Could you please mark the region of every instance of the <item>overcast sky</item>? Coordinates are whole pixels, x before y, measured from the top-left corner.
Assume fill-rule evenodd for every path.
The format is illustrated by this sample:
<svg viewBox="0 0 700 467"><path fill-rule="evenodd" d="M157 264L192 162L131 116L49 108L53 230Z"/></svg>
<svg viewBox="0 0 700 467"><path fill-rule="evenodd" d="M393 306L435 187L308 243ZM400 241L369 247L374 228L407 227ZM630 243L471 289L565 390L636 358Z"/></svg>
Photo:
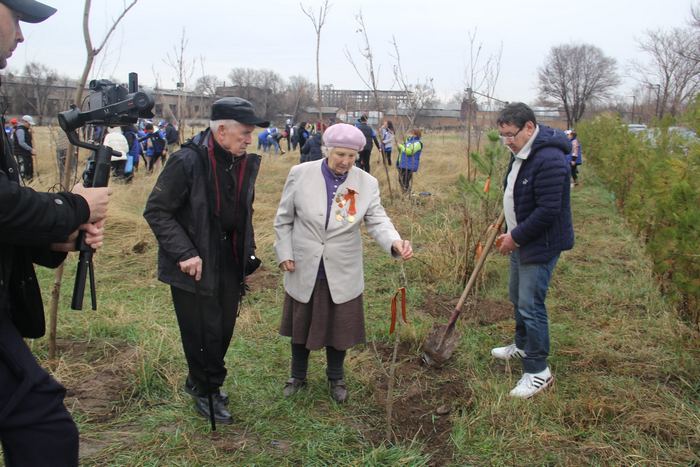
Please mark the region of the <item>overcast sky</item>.
<svg viewBox="0 0 700 467"><path fill-rule="evenodd" d="M643 59L636 42L646 30L688 26L692 0L539 0L517 1L493 0L474 1L466 0L334 0L331 5L322 33L321 54L321 82L339 89L364 89L363 85L344 54L346 46L362 64L357 50L363 41L354 17L362 10L379 74L379 89L396 89L393 80L392 35L397 39L405 72L412 83L431 77L440 97L446 100L465 86L465 72L469 58L469 31L476 31L477 41L483 45L482 56L496 54L502 45L501 72L495 95L503 100L533 102L537 96L537 72L552 46L568 43L588 43L600 47L606 55L615 58L624 83L619 89L619 96L629 95L635 82L626 75L630 59ZM162 87L175 87L176 74L164 61L167 54L173 55L184 26L188 44L185 56L198 60L192 82L204 73L214 75L223 81L233 67L265 68L274 70L285 78L300 74L315 82L315 31L296 1L273 0L257 1L225 0L140 0L122 22L93 68L92 78L114 77L125 83L129 71L138 71L141 84L153 84L158 79ZM40 26L22 23L26 39L9 61L10 70L21 71L25 63L34 61L45 64L70 77L78 78L85 63L85 48L82 36L82 0L45 0L60 11ZM122 0L93 0L91 27L93 43L98 43L122 8ZM317 10L322 0L304 0L304 4Z"/></svg>

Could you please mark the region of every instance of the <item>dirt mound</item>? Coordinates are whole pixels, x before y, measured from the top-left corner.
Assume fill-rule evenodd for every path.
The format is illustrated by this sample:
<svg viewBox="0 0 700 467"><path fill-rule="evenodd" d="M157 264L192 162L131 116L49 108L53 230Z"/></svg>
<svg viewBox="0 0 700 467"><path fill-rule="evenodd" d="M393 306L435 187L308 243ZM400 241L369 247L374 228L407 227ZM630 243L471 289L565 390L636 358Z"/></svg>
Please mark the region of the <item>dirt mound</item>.
<svg viewBox="0 0 700 467"><path fill-rule="evenodd" d="M279 273L269 269L264 265L246 278L246 282L249 287L251 292L256 292L267 289L276 289L279 285Z"/></svg>
<svg viewBox="0 0 700 467"><path fill-rule="evenodd" d="M127 407L124 402L133 392L133 374L138 363L138 349L121 342L89 341L58 341L57 345L63 361L74 369L70 373L77 376L75 380L63 382L67 389L65 401L66 406L73 411L79 411L91 421L106 421L111 419Z"/></svg>
<svg viewBox="0 0 700 467"><path fill-rule="evenodd" d="M507 319L511 319L513 315L513 307L511 303L506 301L499 301L487 299L475 299L472 297L468 297L464 305L459 319L481 325L490 325ZM426 295L424 303L422 307L422 311L433 317L441 319L448 320L450 315L458 303L459 297L454 297L435 293L431 293Z"/></svg>
<svg viewBox="0 0 700 467"><path fill-rule="evenodd" d="M428 368L422 364L420 355L416 354L408 344L402 343L399 347L395 376L392 427L396 441L401 444L410 444L417 440L424 445L424 452L431 454L431 465L438 466L448 464L452 459L454 447L450 439L452 428L452 414L470 409L473 403L471 390L464 384L466 377L450 367L439 369ZM372 384L375 404L385 412L387 400L388 374L394 346L386 343L377 343L373 346L377 349L384 370L379 370ZM385 436L386 424L370 428L366 436L375 446L386 441Z"/></svg>

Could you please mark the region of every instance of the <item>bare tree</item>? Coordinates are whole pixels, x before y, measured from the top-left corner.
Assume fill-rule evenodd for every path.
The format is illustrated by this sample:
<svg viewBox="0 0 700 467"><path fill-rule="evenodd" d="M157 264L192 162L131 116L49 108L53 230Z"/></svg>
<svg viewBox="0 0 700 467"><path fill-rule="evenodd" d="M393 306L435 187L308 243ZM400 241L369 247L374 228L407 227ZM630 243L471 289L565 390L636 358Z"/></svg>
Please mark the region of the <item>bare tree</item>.
<svg viewBox="0 0 700 467"><path fill-rule="evenodd" d="M128 12L139 0L133 0L127 6L124 2L124 7L120 15L115 19L97 48L93 46L89 28L89 20L92 0L85 0L82 23L84 40L86 48L86 62L79 82L77 86L73 101L75 105L80 105L87 80L96 56L101 52L110 37L118 25ZM54 359L56 351L56 338L57 312L63 273L63 263L56 270L51 296L49 319L49 359ZM77 164L77 149L70 144L62 178L62 186L68 190L71 177L71 167Z"/></svg>
<svg viewBox="0 0 700 467"><path fill-rule="evenodd" d="M538 71L539 81L539 91L542 96L551 98L563 105L567 118L567 124L571 126L580 120L586 112L587 105L592 102L606 100L613 88L619 84L615 60L604 55L601 49L595 46L587 44L553 46L544 64Z"/></svg>
<svg viewBox="0 0 700 467"><path fill-rule="evenodd" d="M280 109L279 105L279 101L284 90L284 79L277 73L271 70L246 68L233 68L229 74L228 77L239 96L250 101L255 105L257 110L268 118L274 118Z"/></svg>
<svg viewBox="0 0 700 467"><path fill-rule="evenodd" d="M213 75L203 75L196 79L194 90L197 94L200 94L206 96L214 96L216 93L216 89L218 81L217 77Z"/></svg>
<svg viewBox="0 0 700 467"><path fill-rule="evenodd" d="M320 54L321 32L323 26L325 22L327 13L329 8L328 0L324 0L323 4L318 11L318 17L314 16L314 12L310 7L306 8L300 3L301 11L308 17L312 23L316 34L316 70L317 104L319 116L319 121L322 121L323 116L322 111L323 102L322 101L320 79Z"/></svg>
<svg viewBox="0 0 700 467"><path fill-rule="evenodd" d="M28 106L38 118L39 124L43 124L43 117L48 114L48 108L49 96L54 85L58 82L59 78L58 73L45 65L34 62L25 64L23 84L18 87L18 91Z"/></svg>
<svg viewBox="0 0 700 467"><path fill-rule="evenodd" d="M183 112L183 107L187 107L187 98L184 94L188 84L194 73L195 59L190 59L186 57L186 52L188 41L185 28L183 26L178 44L174 45L172 52L167 53L163 62L171 68L176 75L177 103L177 112L176 119L180 129L179 133L184 134L185 125L184 118L186 117ZM172 113L170 109L167 110Z"/></svg>
<svg viewBox="0 0 700 467"><path fill-rule="evenodd" d="M293 116L293 120L296 121L301 109L313 102L313 84L307 79L304 76L298 75L289 78L285 94L285 111Z"/></svg>
<svg viewBox="0 0 700 467"><path fill-rule="evenodd" d="M396 82L401 90L405 95L405 99L408 122L408 129L416 127L416 120L424 109L434 104L436 97L436 93L433 84L433 78L428 77L422 82L409 83L402 66L400 51L395 37L391 37L394 50L394 54L395 63L393 67L394 77Z"/></svg>
<svg viewBox="0 0 700 467"><path fill-rule="evenodd" d="M369 38L362 11L359 11L355 18L359 28L355 31L362 35L363 43L359 50L360 55L365 61L365 71L366 75L361 72L358 66L348 48L346 47L344 51L346 57L354 69L356 73L365 86L373 92L375 110L382 112L381 103L378 94L378 83L377 76L379 72L379 67L375 68L374 58L370 43Z"/></svg>
<svg viewBox="0 0 700 467"><path fill-rule="evenodd" d="M490 97L494 94L500 73L500 67L502 52L502 42L497 53L483 56L483 42L477 42L477 28L468 32L469 46L469 57L468 66L465 72L465 94L462 103L462 109L465 115L467 134L467 179L472 181L476 174L472 171L471 162L472 142L476 133L476 146L479 147L483 128L477 128L477 112L479 103L476 96L488 97L487 106L493 108L492 104L496 101Z"/></svg>
<svg viewBox="0 0 700 467"><path fill-rule="evenodd" d="M358 76L367 87L373 92L374 100L374 108L378 113L384 110L379 98L377 76L379 69L375 70L374 59L367 31L361 9L355 17L358 27L356 31L362 35L363 41L363 45L360 49L360 54L365 60L365 64L366 76L361 73L348 48L344 48L346 57L353 67ZM393 198L390 179L387 166L387 161L384 152L381 150L382 165L384 166L389 193L389 197Z"/></svg>
<svg viewBox="0 0 700 467"><path fill-rule="evenodd" d="M693 51L697 56L700 46L699 35L693 30L686 28L675 28L669 31L647 31L644 38L639 41L640 48L647 54L649 61L644 64L633 61L632 65L640 84L656 91L656 116L661 119L667 112L674 116L680 112L685 104L695 96L700 90L700 61L685 52Z"/></svg>
<svg viewBox="0 0 700 467"><path fill-rule="evenodd" d="M89 20L92 0L85 0L83 15L83 33L87 56L85 65L79 82L76 91L74 102L76 105L80 105L85 86L96 56L102 51L111 36L130 9L134 7L138 0L132 0L127 6L124 2L124 7L120 15L113 21L112 25L103 38L98 47L94 47L91 37L89 27Z"/></svg>

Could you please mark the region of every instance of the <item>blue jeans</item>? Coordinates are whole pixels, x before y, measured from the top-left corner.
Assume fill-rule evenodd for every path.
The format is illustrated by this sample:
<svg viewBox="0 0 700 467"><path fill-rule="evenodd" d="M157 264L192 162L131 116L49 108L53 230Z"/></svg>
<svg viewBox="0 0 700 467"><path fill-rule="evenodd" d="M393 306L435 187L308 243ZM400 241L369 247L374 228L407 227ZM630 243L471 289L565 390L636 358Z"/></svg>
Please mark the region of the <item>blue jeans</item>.
<svg viewBox="0 0 700 467"><path fill-rule="evenodd" d="M550 344L549 337L548 318L545 301L551 276L559 257L558 254L547 263L533 264L520 264L520 251L516 249L511 255L510 270L509 297L514 306L515 328L515 343L518 348L524 351L527 355L523 359L523 370L527 373L537 373L543 371L547 366Z"/></svg>

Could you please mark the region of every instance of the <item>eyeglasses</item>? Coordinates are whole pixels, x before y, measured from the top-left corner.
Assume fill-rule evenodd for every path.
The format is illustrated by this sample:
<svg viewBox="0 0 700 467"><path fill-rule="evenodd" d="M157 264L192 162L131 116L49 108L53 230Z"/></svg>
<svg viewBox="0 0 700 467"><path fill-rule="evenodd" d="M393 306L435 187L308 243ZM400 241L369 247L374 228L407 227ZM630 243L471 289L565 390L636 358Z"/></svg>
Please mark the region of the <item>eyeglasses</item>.
<svg viewBox="0 0 700 467"><path fill-rule="evenodd" d="M524 126L520 128L514 134L510 135L502 135L504 134L499 135L502 142L504 142L509 141L507 140L513 141L519 133L523 130Z"/></svg>

